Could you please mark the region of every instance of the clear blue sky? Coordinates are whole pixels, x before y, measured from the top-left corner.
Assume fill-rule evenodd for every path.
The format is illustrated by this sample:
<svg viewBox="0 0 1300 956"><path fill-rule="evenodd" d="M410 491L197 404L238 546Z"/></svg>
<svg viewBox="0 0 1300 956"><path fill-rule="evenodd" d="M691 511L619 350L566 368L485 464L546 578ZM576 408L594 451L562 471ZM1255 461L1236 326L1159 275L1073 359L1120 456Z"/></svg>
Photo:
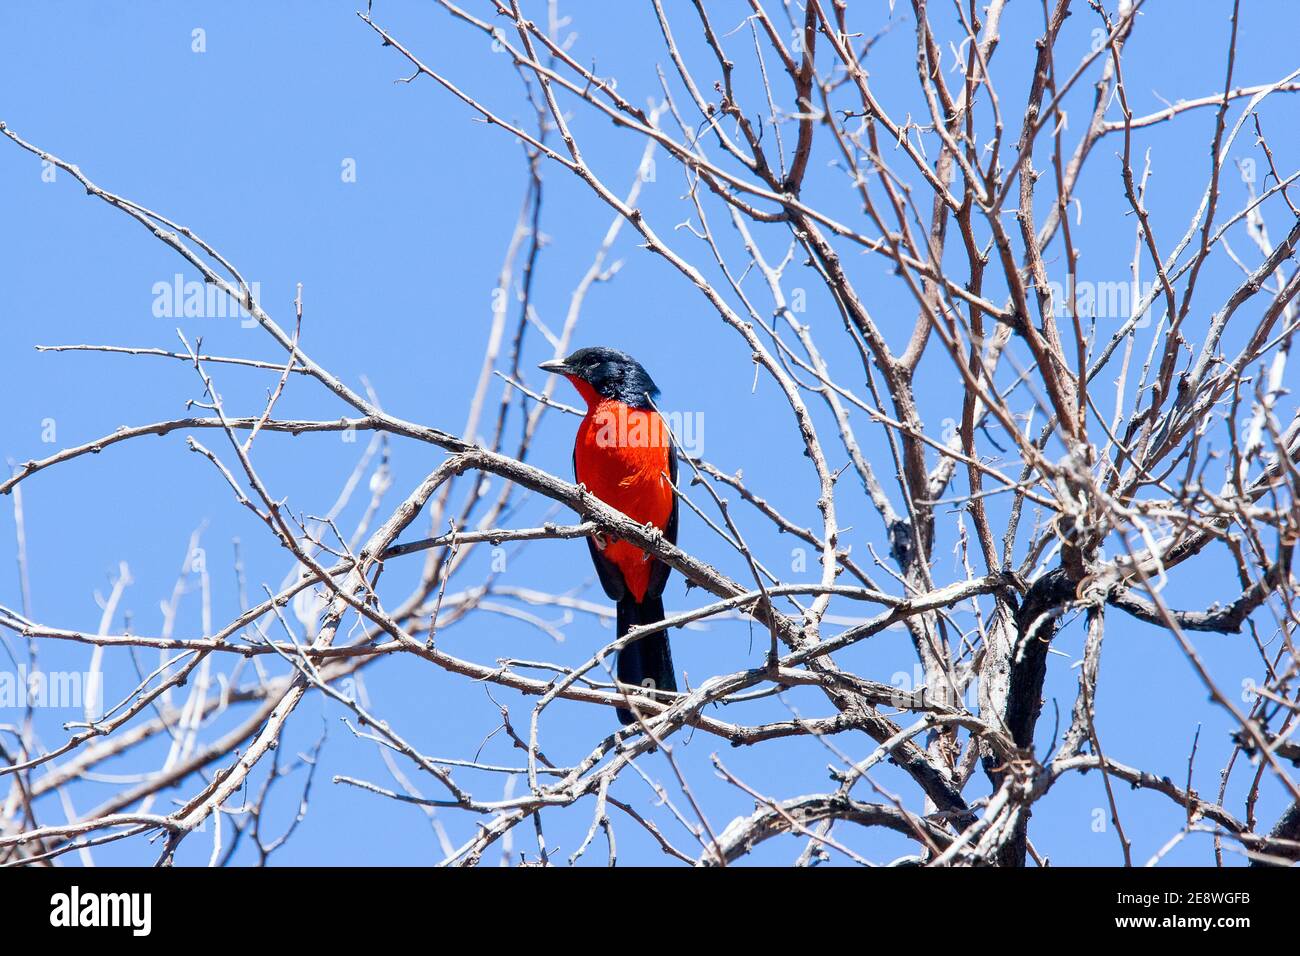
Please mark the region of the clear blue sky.
<svg viewBox="0 0 1300 956"><path fill-rule="evenodd" d="M427 80L395 84L411 70L354 15L355 3L9 3L0 8L0 118L21 136L79 166L99 185L193 227L261 287L263 306L287 325L296 282L304 286L306 350L354 387L366 376L391 412L453 431L461 427L491 318L492 292L524 192L520 146ZM281 359L266 334L223 319L160 319L153 314L154 284L196 274L127 217L90 198L64 173L45 183L37 158L0 141L1 457L21 462L129 425L182 416L201 388L193 370L173 361L105 355L36 353L36 344L97 343L174 348L176 326L213 353ZM231 539L242 539L251 590L281 582L286 556L179 434L123 445L36 476L24 484L33 617L51 625L92 631L120 561L134 577L113 627L156 634L191 532L202 526L218 625L236 611ZM615 251L623 269L589 296L577 342L620 346L640 358L663 389L666 406L703 414L706 455L802 522L815 522L815 487L786 408L768 380L752 392L753 366L745 349L689 284L624 232ZM1196 788L1214 794L1231 730L1168 635L1112 613L1098 707L1107 754L1182 781L1199 721ZM308 817L277 863L428 864L441 855L422 811L329 782L335 772L391 784L373 745L351 738L336 705L314 694L297 711L282 746L296 751L329 729ZM1221 88L1228 7L1225 2L1153 0L1127 53L1126 81L1138 113ZM471 759L497 714L485 690L398 654L364 671L373 708L428 754ZM719 829L754 803L712 772L713 752L752 787L780 797L830 790L831 752L809 740L736 751L701 733L677 739L684 771ZM431 2L377 0L374 17L416 52L513 120L533 120L510 63ZM543 320L556 327L610 220L610 211L561 168L548 166L535 304ZM620 77L620 92L638 104L659 91L653 65L667 62L648 4L565 1L581 60ZM327 510L363 448L332 436L260 436L256 460L272 491L311 514ZM1152 212L1166 248L1183 231L1203 188L1213 113L1204 110L1138 140L1153 147ZM1064 779L1034 813L1034 845L1056 863L1115 864L1121 859L1114 832L1094 833L1094 809L1106 806L1100 775ZM1082 272L1097 281L1125 280L1133 242L1111 140L1101 143L1083 185ZM587 616L571 622L560 645L509 617L482 614L440 638L449 651L487 663L508 655L576 664L612 635ZM1294 69L1295 4L1244 3L1237 81L1267 83ZM694 682L758 662L767 642L742 623L674 633L677 663ZM579 541L532 544L511 560L503 581L557 591L585 578L584 596L603 601ZM1010 3L998 58L1008 121L1018 124L1033 37L1042 29L1038 3ZM872 80L890 107L919 116L911 25L904 21L872 51ZM641 204L661 235L698 263L706 252L684 229L681 175L662 158ZM1118 793L1136 859L1145 861L1179 827L1181 812L1162 795ZM580 111L574 124L591 164L622 190L643 144ZM849 265L894 342L909 330L916 310L880 260L857 257ZM1083 635L1076 621L1057 637L1038 745L1050 743L1056 706L1067 724ZM560 763L584 755L594 740L592 709L556 704L544 727L549 756ZM843 663L881 681L914 666L906 635L892 632L854 648ZM1194 636L1199 651L1228 688L1257 671L1246 637ZM1229 568L1203 565L1171 581L1170 601L1196 607L1235 595ZM213 367L228 407L255 414L272 379L265 372ZM543 426L534 463L567 476L574 418L553 414ZM292 382L277 411L284 416L335 418L347 410L308 380ZM439 458L430 446L392 442L393 496L406 494ZM950 411L952 371L932 349L921 411L936 435ZM1282 166L1297 155L1297 102L1279 97L1262 114ZM0 501L0 604L19 606L11 500ZM874 513L847 487L840 506L857 556L883 537ZM687 514L680 543L742 579L746 569ZM547 842L570 854L590 823L591 803L549 816ZM808 318L847 378L855 360L838 346L839 319L813 295ZM875 860L910 852L909 842L887 832L851 833L845 838ZM1059 48L1072 66L1087 50L1095 19L1082 3ZM645 834L616 818L622 863L660 861ZM764 559L787 568L792 541L767 534L741 510ZM83 669L89 649L52 643L41 650L44 668ZM155 848L129 841L97 851L98 862L152 862ZM113 780L160 764L162 745L101 769ZM1173 863L1210 863L1210 838L1195 834L1168 856ZM886 0L850 4L863 31L876 32L890 15ZM75 711L39 711L42 742L56 746ZM94 806L120 784L87 781L71 790L77 811ZM785 837L760 847L753 861L792 861L803 845ZM116 701L137 679L120 656L110 667L106 698ZM853 209L837 180L818 167L824 186L810 198ZM1200 308L1218 305L1232 272L1207 273ZM177 634L201 634L199 596L184 599ZM476 819L446 811L439 816L457 844L472 834ZM484 760L517 764L521 755L498 736L481 750ZM936 549L939 582L962 576L948 540ZM618 793L642 807L653 797L641 779L626 773ZM915 787L888 767L874 778L916 805ZM1283 805L1280 786L1266 782L1258 814L1271 821ZM272 805L272 831L294 811L296 781ZM185 844L180 862L204 863L211 844L201 835ZM661 755L642 763L685 806ZM826 701L794 692L786 698L808 716L827 713ZM522 727L533 701L494 689ZM709 4L720 24L740 24L744 4ZM485 796L500 795L501 778L457 775ZM729 40L747 72L753 59L747 28ZM1239 209L1246 187L1228 176L1223 208ZM692 841L662 810L654 814L680 847ZM551 355L531 331L524 355L531 365ZM836 740L858 758L875 746L862 736ZM878 431L860 423L870 455L886 455ZM752 710L750 721L789 714L774 700ZM1249 771L1237 768L1229 802L1237 811ZM666 596L670 611L690 603L676 577ZM1089 86L1070 101L1081 130ZM537 520L545 508L530 500L517 520ZM700 54L698 37L681 27L687 55ZM193 778L167 797L185 799L199 787ZM206 52L191 51L194 29L205 30ZM389 570L395 594L411 571ZM355 160L356 182L342 181L345 161ZM771 236L765 250L779 257L786 243ZM686 24L689 4L667 4ZM521 829L515 851L536 847ZM461 583L487 566L484 553Z"/></svg>

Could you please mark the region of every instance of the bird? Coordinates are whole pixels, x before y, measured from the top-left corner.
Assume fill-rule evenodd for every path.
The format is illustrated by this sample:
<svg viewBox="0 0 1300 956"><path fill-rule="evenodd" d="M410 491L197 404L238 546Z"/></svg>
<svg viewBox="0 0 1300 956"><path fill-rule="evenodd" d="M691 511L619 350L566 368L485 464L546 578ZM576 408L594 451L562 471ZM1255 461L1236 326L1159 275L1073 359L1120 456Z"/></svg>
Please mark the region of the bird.
<svg viewBox="0 0 1300 956"><path fill-rule="evenodd" d="M564 359L542 362L539 369L566 377L586 402L586 411L576 434L573 455L574 479L598 499L640 523L658 527L667 541L676 544L678 520L676 449L669 429L652 401L660 391L642 365L625 352L605 347L580 348ZM586 539L603 590L616 605L616 636L621 639L634 627L664 620L662 596L671 568L659 559L626 541L598 533ZM662 630L637 639L617 652L615 671L619 683L654 690L675 692L677 688L668 635ZM618 718L624 726L637 720L627 708L617 708Z"/></svg>

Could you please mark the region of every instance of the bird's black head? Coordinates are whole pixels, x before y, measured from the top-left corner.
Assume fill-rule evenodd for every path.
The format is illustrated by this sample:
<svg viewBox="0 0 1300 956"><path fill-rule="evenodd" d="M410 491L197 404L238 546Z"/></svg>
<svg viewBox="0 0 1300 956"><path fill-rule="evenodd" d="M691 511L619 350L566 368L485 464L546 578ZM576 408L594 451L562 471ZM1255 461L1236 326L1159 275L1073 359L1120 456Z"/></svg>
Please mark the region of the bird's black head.
<svg viewBox="0 0 1300 956"><path fill-rule="evenodd" d="M543 370L564 375L579 383L584 383L599 396L620 401L634 408L647 409L651 407L650 398L659 394L659 389L642 366L628 354L618 350L602 347L590 347L577 350L562 361L547 361L538 366Z"/></svg>

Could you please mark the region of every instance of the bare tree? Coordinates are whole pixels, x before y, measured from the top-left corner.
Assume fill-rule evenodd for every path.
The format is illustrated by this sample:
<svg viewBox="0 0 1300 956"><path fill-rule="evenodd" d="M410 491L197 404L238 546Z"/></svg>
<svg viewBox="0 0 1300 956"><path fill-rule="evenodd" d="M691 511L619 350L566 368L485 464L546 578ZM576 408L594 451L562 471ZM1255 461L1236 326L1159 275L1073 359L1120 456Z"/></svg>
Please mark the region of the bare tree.
<svg viewBox="0 0 1300 956"><path fill-rule="evenodd" d="M40 746L26 724L0 730L7 791L0 806L0 860L34 864L113 840L165 836L154 853L162 864L211 817L214 864L251 839L262 861L284 841L261 832L259 810L267 792L296 767L275 746L303 697L316 690L351 712L350 728L382 751L397 788L342 774L334 782L435 811L476 814L481 825L459 846L444 837L445 863L474 864L523 824L536 832L536 860L554 863L542 826L548 815L584 803L592 822L572 861L603 834L614 863L616 825L645 829L670 861L726 866L771 837L793 833L807 847L798 861L866 860L846 823L892 829L916 845L898 864L1020 866L1037 859L1030 813L1065 775L1100 771L1123 863L1136 862L1113 792L1131 786L1186 811L1155 860L1192 835L1210 833L1217 862L1231 852L1274 865L1300 859L1300 788L1294 775L1300 691L1294 573L1300 424L1285 387L1300 275L1294 264L1300 213L1261 123L1259 105L1300 89L1300 69L1261 87L1235 81L1240 3L1223 23L1224 66L1213 87L1145 116L1132 110L1123 67L1145 3L1045 0L1016 13L1040 23L1030 76L994 83L1005 0L903 3L895 21L839 0L749 4L739 23L719 23L711 4L650 0L662 43L661 98L642 108L577 54L553 0L532 20L519 0L486 0L470 9L438 0L457 28L493 42L519 77L534 122L514 123L366 12L358 15L403 69L523 145L524 201L500 278L515 294L495 310L474 395L459 431L399 419L303 351L301 297L290 320L272 318L237 267L191 228L105 189L78 167L0 124L7 140L62 169L241 305L284 354L274 361L207 353L183 337L173 349L109 345L57 346L185 362L196 375L198 416L134 426L17 467L1 485L21 518L20 489L47 468L147 436L181 432L294 563L287 580L202 637L117 632L109 609L98 631L67 630L0 607L0 623L35 652L49 641L90 645L97 669L132 651L158 651L159 668L58 745ZM791 430L808 460L803 488L752 488L731 463L683 452L678 495L700 534L717 535L732 560L717 568L607 506L577 485L527 463L544 417L568 409L530 369L573 345L589 288L612 277L611 248L626 233L669 265L782 395L789 414L763 427ZM600 649L581 665L458 657L438 645L438 632L481 615L506 612L546 628L530 606L608 616L601 603L473 577L469 557L484 546L599 535L623 538L665 562L693 585L689 606ZM1119 616L1160 627L1176 642L1235 736L1193 745L1184 785L1163 768L1124 763L1124 742L1099 739L1096 704L1107 625ZM391 654L453 679L517 692L527 714L502 706L500 728L524 755L514 768L422 752L345 680ZM643 694L610 680L609 660L621 645L664 629L727 616L756 622L765 634L761 659L696 680L682 693ZM717 827L672 756L685 731L752 748L795 737L831 760L834 782L791 780L794 797L763 794L714 757L718 775L754 800L754 812ZM576 176L612 218L558 328L545 324L531 301L543 176ZM331 514L308 516L258 475L258 438L352 430L374 433ZM1204 164L1203 189L1189 221L1157 223L1145 201L1160 155L1142 149L1143 130L1213 116ZM167 734L177 741L165 766L66 823L42 823L34 809L109 759ZM1047 747L1038 732L1053 639L1070 621L1084 630L1076 699ZM1082 243L1132 243L1130 291L1111 330L1098 321L1097 292L1078 276ZM925 682L909 689L849 668L845 651L899 625L909 636ZM574 115L595 116L644 146L641 169L597 169L574 130ZM557 700L593 711L584 757L566 766L548 760L544 715ZM1259 672L1247 703L1197 650L1200 631L1256 647ZM439 448L446 455L419 484L387 502L389 441ZM683 178L679 219L652 223L637 203L651 161ZM1235 598L1207 609L1174 607L1163 595L1166 580L1220 577L1235 568ZM232 363L265 370L270 387L263 408L226 408L214 379ZM800 687L820 693L824 714L745 723L747 703ZM816 581L792 580L754 541L776 530L817 552ZM913 33L915 76L872 77L865 66L877 40ZM275 410L286 387L310 387L349 410L344 418L284 419ZM1220 203L1230 156L1249 150L1266 171L1240 210ZM873 313L854 261L883 262L908 312ZM672 773L640 807L610 789L658 750ZM946 429L924 423L918 391L923 357L948 380ZM1080 215L1085 166L1126 196L1125 216ZM1190 781L1197 748L1226 754L1218 795L1198 794ZM1057 42L1070 15L1094 19L1094 44L1080 60L1066 59ZM486 797L457 778L471 770L519 777L520 793ZM387 564L422 560L418 586L400 595L378 585ZM879 519L851 550L841 515L861 500ZM826 307L806 312L793 302L792 271L814 276ZM1277 821L1256 817L1262 786L1279 786L1293 804ZM888 105L900 83L916 83L928 112L901 116ZM246 717L220 739L200 740L205 716L237 708ZM339 529L336 516L365 487L372 497L355 529ZM1229 295L1206 301L1204 275L1239 268ZM693 842L681 845L648 811L662 799ZM899 767L912 791L895 795L872 776L885 761ZM529 526L515 519L525 491L553 507ZM1225 799L1233 773L1253 775L1241 810ZM152 810L160 791L181 784L189 796L170 812ZM1066 122L1066 96L1089 88L1091 112ZM965 574L945 580L938 556L954 547ZM544 337L549 354L524 358L525 328ZM639 721L615 733L612 708L635 706ZM284 613L301 596L319 596L305 620ZM814 527L787 517L815 499Z"/></svg>

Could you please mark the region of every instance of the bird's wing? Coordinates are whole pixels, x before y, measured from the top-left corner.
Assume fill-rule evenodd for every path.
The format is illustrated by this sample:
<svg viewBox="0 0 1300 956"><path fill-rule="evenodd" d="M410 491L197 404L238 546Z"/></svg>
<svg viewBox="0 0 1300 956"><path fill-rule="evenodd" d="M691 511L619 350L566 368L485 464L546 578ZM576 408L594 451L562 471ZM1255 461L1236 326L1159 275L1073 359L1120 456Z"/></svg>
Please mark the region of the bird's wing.
<svg viewBox="0 0 1300 956"><path fill-rule="evenodd" d="M653 565L647 590L647 596L656 597L661 596L671 570L669 566L656 558L651 558ZM671 543L676 544L677 538L679 510L679 502L674 492L671 512L664 530L664 536ZM677 487L678 471L678 462L677 449L670 434L668 440L668 475L673 488Z"/></svg>
<svg viewBox="0 0 1300 956"><path fill-rule="evenodd" d="M626 586L621 570L612 562L605 557L594 536L588 536L586 541L602 587L608 598L616 602L621 601L626 593ZM573 458L574 480L580 482L577 472L575 447ZM674 512L672 523L675 531L676 512L674 503Z"/></svg>

